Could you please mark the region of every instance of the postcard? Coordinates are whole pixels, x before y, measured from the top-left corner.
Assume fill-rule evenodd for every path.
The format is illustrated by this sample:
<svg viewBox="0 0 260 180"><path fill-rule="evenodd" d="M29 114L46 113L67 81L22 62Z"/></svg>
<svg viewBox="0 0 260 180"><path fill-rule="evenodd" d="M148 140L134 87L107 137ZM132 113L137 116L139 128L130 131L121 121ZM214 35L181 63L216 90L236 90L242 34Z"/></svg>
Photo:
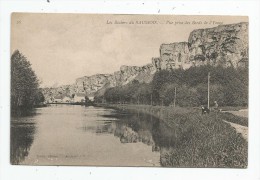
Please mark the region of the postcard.
<svg viewBox="0 0 260 180"><path fill-rule="evenodd" d="M149 15L83 14L25 13L12 13L11 29L11 128L10 159L11 165L111 166L191 168L248 168L248 65L249 61L248 16L205 16Z"/></svg>

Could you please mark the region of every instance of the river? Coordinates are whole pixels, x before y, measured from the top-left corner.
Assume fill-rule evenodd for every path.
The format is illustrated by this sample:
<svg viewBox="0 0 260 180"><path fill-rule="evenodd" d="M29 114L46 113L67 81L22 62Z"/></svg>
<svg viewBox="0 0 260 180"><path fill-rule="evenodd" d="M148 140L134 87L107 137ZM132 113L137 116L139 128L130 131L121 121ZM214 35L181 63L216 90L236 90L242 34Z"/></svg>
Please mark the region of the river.
<svg viewBox="0 0 260 180"><path fill-rule="evenodd" d="M38 165L73 165L96 166L162 166L162 153L168 149L173 147L174 143L173 131L165 123L150 115L139 112L127 111L122 111L100 107L88 107L76 105L50 105L50 106L36 109L35 113L29 116L21 117L12 117L11 122L11 164Z"/></svg>

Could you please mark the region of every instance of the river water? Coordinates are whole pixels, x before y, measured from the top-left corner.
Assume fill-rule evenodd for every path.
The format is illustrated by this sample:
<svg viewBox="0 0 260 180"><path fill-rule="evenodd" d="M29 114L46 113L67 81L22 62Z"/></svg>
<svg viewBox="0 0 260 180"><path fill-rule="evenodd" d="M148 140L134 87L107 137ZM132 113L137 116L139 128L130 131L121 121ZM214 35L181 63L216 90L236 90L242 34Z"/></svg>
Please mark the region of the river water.
<svg viewBox="0 0 260 180"><path fill-rule="evenodd" d="M161 121L150 115L139 112L114 110L100 107L88 107L76 105L53 105L43 108L37 108L35 114L24 117L13 117L11 123L11 164L39 165L77 165L100 166L162 166L162 161L161 156L163 152L172 147L173 142L172 129Z"/></svg>

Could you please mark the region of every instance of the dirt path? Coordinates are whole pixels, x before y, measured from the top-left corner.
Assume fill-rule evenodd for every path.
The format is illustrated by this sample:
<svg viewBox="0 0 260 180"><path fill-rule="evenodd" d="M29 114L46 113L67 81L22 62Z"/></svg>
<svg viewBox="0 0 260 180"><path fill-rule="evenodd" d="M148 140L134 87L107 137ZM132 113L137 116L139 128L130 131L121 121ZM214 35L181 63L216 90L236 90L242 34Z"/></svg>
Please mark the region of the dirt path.
<svg viewBox="0 0 260 180"><path fill-rule="evenodd" d="M245 117L248 118L248 110L247 109L236 111L226 111L229 112L237 116Z"/></svg>
<svg viewBox="0 0 260 180"><path fill-rule="evenodd" d="M234 123L223 120L224 122L228 123L234 128L235 128L236 131L242 135L242 137L248 141L248 127L244 126ZM237 116L245 117L248 118L248 109L241 109L243 110L235 111L227 111L225 112L229 112Z"/></svg>
<svg viewBox="0 0 260 180"><path fill-rule="evenodd" d="M228 123L233 127L234 127L238 134L239 132L245 140L246 139L248 142L248 127L244 126L234 123L229 122L227 121L223 121L227 123Z"/></svg>

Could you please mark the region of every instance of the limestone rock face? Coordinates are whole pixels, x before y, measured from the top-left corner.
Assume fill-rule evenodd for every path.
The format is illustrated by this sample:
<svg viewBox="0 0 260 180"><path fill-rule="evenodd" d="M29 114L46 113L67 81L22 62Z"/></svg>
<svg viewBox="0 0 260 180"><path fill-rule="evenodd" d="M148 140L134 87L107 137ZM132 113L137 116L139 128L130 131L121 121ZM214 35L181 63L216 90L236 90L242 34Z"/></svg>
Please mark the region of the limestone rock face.
<svg viewBox="0 0 260 180"><path fill-rule="evenodd" d="M151 64L146 65L141 67L133 66L121 66L120 71L120 82L118 82L119 85L123 85L127 84L132 81L134 80L138 80L139 82L143 82L147 83L151 81L152 79L153 74L156 72L156 68Z"/></svg>
<svg viewBox="0 0 260 180"><path fill-rule="evenodd" d="M98 74L91 76L86 76L76 79L75 84L61 86L57 88L46 88L42 90L45 98L50 99L56 96L72 96L72 94L81 93L88 95L94 95L99 91L104 92L106 88L125 85L134 80L137 80L141 83L150 83L156 71L181 68L186 69L192 66L198 66L207 64L214 65L220 65L225 67L232 66L236 68L239 67L247 67L248 61L248 23L243 23L225 25L221 25L213 28L203 29L198 29L191 32L189 37L188 42L179 42L167 44L162 44L160 47L160 57L152 58L152 63L141 67L135 66L121 66L119 71L117 71L111 74Z"/></svg>
<svg viewBox="0 0 260 180"><path fill-rule="evenodd" d="M152 63L156 70L156 71L160 71L162 68L162 62L161 58L157 57L156 58L152 58Z"/></svg>
<svg viewBox="0 0 260 180"><path fill-rule="evenodd" d="M160 49L161 69L165 69L167 70L179 68L186 68L187 65L190 64L189 57L189 52L188 43L186 42L178 42L180 43L162 44L160 47Z"/></svg>
<svg viewBox="0 0 260 180"><path fill-rule="evenodd" d="M91 76L86 76L76 79L75 83L71 85L66 85L55 88L44 88L43 91L46 100L49 100L57 98L55 97L63 98L66 96L71 98L73 94L82 93L83 93L87 96L91 96L95 95L96 92L102 89L112 87L124 85L134 80L138 80L141 84L143 82L147 83L151 82L153 76L156 71L156 68L152 65L154 64L149 64L141 67L135 66L122 66L120 67L120 71L117 71L112 74L98 74Z"/></svg>
<svg viewBox="0 0 260 180"><path fill-rule="evenodd" d="M95 92L101 88L106 84L108 83L108 77L112 75L109 74L95 74L97 75L89 76L85 76L81 78L76 79L75 86L76 90L77 88L77 93L82 93L91 94Z"/></svg>
<svg viewBox="0 0 260 180"><path fill-rule="evenodd" d="M44 88L43 87L42 92L44 96L46 101L49 102L53 101L55 99L61 99L65 97L70 97L72 93L76 91L77 90L74 85L64 85L54 88Z"/></svg>
<svg viewBox="0 0 260 180"><path fill-rule="evenodd" d="M188 40L190 57L189 56L189 61L191 61L195 66L205 64L228 66L238 67L241 66L247 66L248 60L248 23L237 23L239 24L221 25L213 28L203 29L198 29L191 32Z"/></svg>

